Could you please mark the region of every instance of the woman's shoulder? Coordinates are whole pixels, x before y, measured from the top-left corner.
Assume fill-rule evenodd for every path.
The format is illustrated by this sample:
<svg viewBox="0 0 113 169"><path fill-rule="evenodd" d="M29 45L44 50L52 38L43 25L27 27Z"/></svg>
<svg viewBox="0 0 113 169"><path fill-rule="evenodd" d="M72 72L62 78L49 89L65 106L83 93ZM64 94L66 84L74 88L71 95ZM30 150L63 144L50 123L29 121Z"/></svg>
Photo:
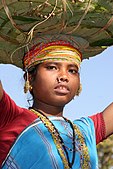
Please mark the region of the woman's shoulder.
<svg viewBox="0 0 113 169"><path fill-rule="evenodd" d="M81 126L90 126L91 125L92 127L92 123L94 126L93 121L90 117L81 117L81 118L74 120L73 123Z"/></svg>
<svg viewBox="0 0 113 169"><path fill-rule="evenodd" d="M77 119L72 122L77 125L83 134L84 134L88 136L91 135L89 136L95 137L95 131L94 124L93 120L89 117L82 117L79 119Z"/></svg>

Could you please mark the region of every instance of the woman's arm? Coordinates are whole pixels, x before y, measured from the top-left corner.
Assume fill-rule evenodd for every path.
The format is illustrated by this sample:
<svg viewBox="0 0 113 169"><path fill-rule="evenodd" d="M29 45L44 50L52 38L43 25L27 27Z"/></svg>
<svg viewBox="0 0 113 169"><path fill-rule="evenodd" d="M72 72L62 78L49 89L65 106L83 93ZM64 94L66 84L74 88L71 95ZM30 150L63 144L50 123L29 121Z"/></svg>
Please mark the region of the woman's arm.
<svg viewBox="0 0 113 169"><path fill-rule="evenodd" d="M0 83L0 128L3 128L4 127L17 117L17 116L21 114L19 113L22 113L22 108L21 108L15 104L15 102L11 99L9 95L7 94L6 93L3 89L1 82Z"/></svg>
<svg viewBox="0 0 113 169"><path fill-rule="evenodd" d="M109 135L113 134L113 103L111 103L103 112L103 116L105 124L106 130L106 137L110 136Z"/></svg>
<svg viewBox="0 0 113 169"><path fill-rule="evenodd" d="M3 96L3 89L1 81L0 82L0 102Z"/></svg>
<svg viewBox="0 0 113 169"><path fill-rule="evenodd" d="M103 112L95 114L95 115L90 116L91 119L93 120L95 128L96 140L96 142L97 144L105 139L110 135L113 134L113 103L109 105Z"/></svg>

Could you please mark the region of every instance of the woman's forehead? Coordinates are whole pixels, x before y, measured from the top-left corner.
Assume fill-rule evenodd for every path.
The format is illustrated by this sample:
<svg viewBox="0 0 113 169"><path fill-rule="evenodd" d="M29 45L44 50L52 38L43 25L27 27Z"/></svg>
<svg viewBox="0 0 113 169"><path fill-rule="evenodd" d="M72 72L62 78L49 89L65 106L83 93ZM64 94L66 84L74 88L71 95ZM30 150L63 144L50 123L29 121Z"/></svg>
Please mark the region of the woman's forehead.
<svg viewBox="0 0 113 169"><path fill-rule="evenodd" d="M61 60L57 61L52 60L54 61L47 61L49 60L43 62L39 65L48 65L52 64L60 66L64 65L63 66L73 67L77 67L78 69L78 67L75 62L69 61L65 61Z"/></svg>

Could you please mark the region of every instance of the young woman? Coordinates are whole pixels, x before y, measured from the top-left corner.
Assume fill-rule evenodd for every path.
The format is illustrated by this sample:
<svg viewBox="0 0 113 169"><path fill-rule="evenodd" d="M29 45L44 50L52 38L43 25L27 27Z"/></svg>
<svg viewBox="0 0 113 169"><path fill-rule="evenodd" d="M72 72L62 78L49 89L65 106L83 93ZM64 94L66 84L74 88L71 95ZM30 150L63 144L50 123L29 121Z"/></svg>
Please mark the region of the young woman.
<svg viewBox="0 0 113 169"><path fill-rule="evenodd" d="M113 133L113 125L112 121L113 113L113 103L106 108L102 113L99 113L91 117L83 118L72 122L63 116L63 107L74 98L74 96L79 94L80 88L80 83L79 70L82 59L81 53L69 42L59 40L57 41L53 41L39 45L35 45L30 52L25 55L24 60L24 68L26 71L25 77L26 83L25 90L29 89L34 99L33 106L28 110L17 106L5 92L0 83L0 154L0 164L2 169L14 168L15 169L43 169L41 168L50 169L77 169L81 168L86 169L90 168L94 169L98 168L98 161L96 147L96 143L100 142Z"/></svg>

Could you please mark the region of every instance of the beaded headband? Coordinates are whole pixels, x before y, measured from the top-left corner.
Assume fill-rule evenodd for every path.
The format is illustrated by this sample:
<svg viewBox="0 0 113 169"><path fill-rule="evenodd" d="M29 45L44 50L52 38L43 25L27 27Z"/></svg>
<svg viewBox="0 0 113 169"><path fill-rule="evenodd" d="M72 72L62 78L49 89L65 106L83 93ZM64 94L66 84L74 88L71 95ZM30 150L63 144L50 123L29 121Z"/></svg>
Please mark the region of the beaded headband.
<svg viewBox="0 0 113 169"><path fill-rule="evenodd" d="M32 47L32 48L25 56L23 60L24 69L27 70L29 70L36 65L45 61L51 60L49 61L58 60L63 60L70 61L74 62L77 66L79 69L82 58L82 54L68 42L67 42L60 40L58 41L56 41L50 42L46 44L42 43L43 44L38 44Z"/></svg>

